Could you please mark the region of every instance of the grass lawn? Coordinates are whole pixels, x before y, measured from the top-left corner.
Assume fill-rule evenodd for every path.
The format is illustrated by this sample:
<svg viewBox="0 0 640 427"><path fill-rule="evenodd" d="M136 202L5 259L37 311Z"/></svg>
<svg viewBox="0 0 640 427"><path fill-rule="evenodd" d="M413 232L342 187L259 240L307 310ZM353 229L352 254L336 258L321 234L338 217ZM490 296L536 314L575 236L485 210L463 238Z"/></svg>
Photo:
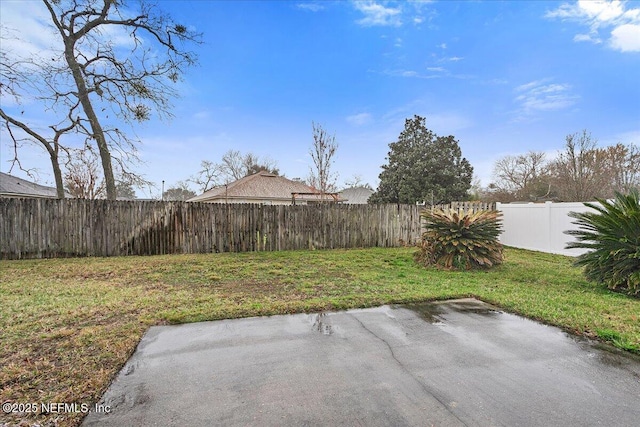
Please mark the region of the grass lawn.
<svg viewBox="0 0 640 427"><path fill-rule="evenodd" d="M87 404L96 402L133 351L144 332L151 325L300 312L343 309L376 305L474 296L513 312L589 337L599 337L629 351L640 353L640 300L609 291L584 280L580 270L572 267L570 258L507 248L505 264L488 272L446 272L421 268L412 263L412 248L380 249L314 251L41 260L0 261L0 402L29 403L53 402ZM84 414L63 413L22 417L0 413L0 422L16 424L22 420L43 425L77 425Z"/></svg>

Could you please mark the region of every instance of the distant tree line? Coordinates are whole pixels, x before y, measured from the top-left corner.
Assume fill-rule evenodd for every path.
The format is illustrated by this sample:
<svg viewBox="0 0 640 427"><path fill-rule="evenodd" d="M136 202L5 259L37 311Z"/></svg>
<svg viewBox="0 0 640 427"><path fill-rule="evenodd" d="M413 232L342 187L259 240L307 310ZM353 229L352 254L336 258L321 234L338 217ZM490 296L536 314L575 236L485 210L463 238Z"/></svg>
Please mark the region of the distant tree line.
<svg viewBox="0 0 640 427"><path fill-rule="evenodd" d="M640 188L640 151L636 145L631 144L625 145L621 143L605 147L597 147L597 142L587 130L566 136L564 148L553 158L548 159L546 153L533 151L520 155L503 157L494 164L493 173L493 181L482 194L483 199L502 202L551 200L571 202L578 201L590 201L600 198L606 199L614 197L615 192L627 193L634 188Z"/></svg>

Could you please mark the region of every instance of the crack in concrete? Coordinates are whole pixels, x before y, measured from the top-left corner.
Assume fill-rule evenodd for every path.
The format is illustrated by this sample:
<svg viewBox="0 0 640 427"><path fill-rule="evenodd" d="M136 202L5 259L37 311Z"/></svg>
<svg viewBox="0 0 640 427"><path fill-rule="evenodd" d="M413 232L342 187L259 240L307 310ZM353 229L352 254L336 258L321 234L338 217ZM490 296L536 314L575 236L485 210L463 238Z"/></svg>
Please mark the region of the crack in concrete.
<svg viewBox="0 0 640 427"><path fill-rule="evenodd" d="M425 392L434 398L452 415L466 427L468 426L449 406L444 398L425 384L417 377L398 359L389 343L366 326L362 321L352 314L349 315L360 324L363 329L386 345L392 357L401 368L404 371L415 381L418 383Z"/></svg>

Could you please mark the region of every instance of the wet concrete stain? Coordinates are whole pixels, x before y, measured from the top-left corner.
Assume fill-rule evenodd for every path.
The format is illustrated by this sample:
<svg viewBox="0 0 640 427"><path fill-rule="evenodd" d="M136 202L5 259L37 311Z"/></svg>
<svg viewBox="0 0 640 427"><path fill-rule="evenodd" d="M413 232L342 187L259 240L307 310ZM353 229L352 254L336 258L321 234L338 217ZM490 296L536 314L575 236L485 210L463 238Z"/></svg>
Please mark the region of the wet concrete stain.
<svg viewBox="0 0 640 427"><path fill-rule="evenodd" d="M444 312L440 305L435 304L421 303L411 303L413 304L395 305L391 306L395 309L400 308L405 308L410 310L418 314L421 318L429 323L434 324L441 324L445 321L441 316Z"/></svg>
<svg viewBox="0 0 640 427"><path fill-rule="evenodd" d="M424 320L431 324L442 325L446 323L446 313L453 311L459 313L475 314L485 316L494 316L502 312L495 307L474 299L461 299L454 302L448 301L439 301L420 303L414 303L395 305L390 306L395 309L408 309L416 313Z"/></svg>
<svg viewBox="0 0 640 427"><path fill-rule="evenodd" d="M322 312L314 316L314 321L312 327L314 330L319 332L325 335L333 335L333 328L330 322L330 317L326 313Z"/></svg>

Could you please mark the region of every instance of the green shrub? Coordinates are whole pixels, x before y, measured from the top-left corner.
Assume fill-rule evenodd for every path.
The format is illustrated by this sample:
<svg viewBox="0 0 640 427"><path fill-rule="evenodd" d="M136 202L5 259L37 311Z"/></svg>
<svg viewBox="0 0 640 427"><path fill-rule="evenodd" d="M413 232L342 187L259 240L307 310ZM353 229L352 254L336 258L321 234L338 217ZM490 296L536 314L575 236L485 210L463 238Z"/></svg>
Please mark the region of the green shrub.
<svg viewBox="0 0 640 427"><path fill-rule="evenodd" d="M502 246L497 239L502 230L500 220L501 213L497 211L487 211L469 212L454 210L425 210L420 214L424 221L425 230L415 256L418 262L425 265L433 265L446 269L457 269L488 268L502 263L503 259Z"/></svg>
<svg viewBox="0 0 640 427"><path fill-rule="evenodd" d="M599 204L591 203L583 203L597 212L573 213L569 215L578 220L573 223L579 226L580 230L570 230L565 233L576 237L576 241L568 244L565 248L582 248L590 250L576 258L575 265L584 266L585 275L588 279L602 283L613 289L622 289L632 293L640 293L640 196L638 190L633 190L630 194L626 195L617 192L613 201L598 199Z"/></svg>

